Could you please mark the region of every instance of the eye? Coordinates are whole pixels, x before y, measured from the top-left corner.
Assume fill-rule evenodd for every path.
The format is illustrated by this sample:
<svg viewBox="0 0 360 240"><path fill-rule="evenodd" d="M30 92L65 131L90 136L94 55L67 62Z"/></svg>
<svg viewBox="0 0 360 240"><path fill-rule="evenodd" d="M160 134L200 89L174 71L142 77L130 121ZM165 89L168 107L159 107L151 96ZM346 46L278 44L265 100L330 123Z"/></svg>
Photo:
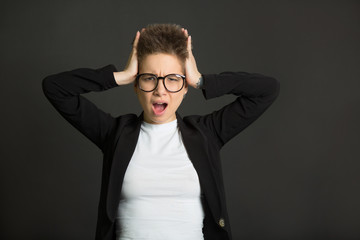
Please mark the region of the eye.
<svg viewBox="0 0 360 240"><path fill-rule="evenodd" d="M167 77L168 80L177 82L180 81L181 81L181 77L180 77L176 75L171 75Z"/></svg>
<svg viewBox="0 0 360 240"><path fill-rule="evenodd" d="M156 79L156 77L152 75L143 75L142 77L141 75L141 80L144 81L155 81Z"/></svg>

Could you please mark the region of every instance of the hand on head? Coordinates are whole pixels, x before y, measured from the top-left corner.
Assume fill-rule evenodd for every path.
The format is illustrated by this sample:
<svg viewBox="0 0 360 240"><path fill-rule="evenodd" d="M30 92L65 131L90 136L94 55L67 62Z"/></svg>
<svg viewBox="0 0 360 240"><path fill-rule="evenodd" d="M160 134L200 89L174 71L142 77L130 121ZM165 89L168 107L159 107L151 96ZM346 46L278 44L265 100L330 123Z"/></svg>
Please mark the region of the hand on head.
<svg viewBox="0 0 360 240"><path fill-rule="evenodd" d="M189 55L185 62L185 74L187 83L191 86L195 88L197 88L197 82L198 84L200 77L201 79L201 74L198 70L195 58L194 57L192 51L192 46L191 37L188 33L187 29L182 28L182 30L187 38L187 48Z"/></svg>
<svg viewBox="0 0 360 240"><path fill-rule="evenodd" d="M137 45L140 37L140 33L141 32L137 31L134 39L132 45L132 50L128 59L126 66L124 70L120 72L114 72L114 78L118 85L123 85L132 83L135 79L138 72L138 68L137 49ZM144 27L141 31L142 32L144 31Z"/></svg>

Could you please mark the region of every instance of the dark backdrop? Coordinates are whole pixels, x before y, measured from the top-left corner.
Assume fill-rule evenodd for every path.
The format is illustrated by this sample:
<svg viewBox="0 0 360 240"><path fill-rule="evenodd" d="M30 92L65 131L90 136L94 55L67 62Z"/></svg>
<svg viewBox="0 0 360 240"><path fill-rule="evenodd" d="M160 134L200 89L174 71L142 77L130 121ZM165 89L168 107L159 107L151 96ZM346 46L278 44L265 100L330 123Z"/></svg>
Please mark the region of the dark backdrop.
<svg viewBox="0 0 360 240"><path fill-rule="evenodd" d="M0 239L94 239L101 175L102 152L61 117L42 94L41 81L47 75L80 67L97 68L112 63L120 70L125 66L135 32L150 23L168 22L180 24L188 29L193 38L195 56L201 73L218 73L222 71L241 71L256 72L275 77L281 82L280 96L272 106L255 122L224 147L222 154L228 206L235 239L360 239L360 156L359 151L360 93L360 1L155 1L52 1L2 1L0 9L1 83L1 127L0 184L1 189L0 216ZM101 108L115 116L131 112L140 113L141 109L130 85L98 93L91 93L84 95ZM180 110L181 115L204 114L217 109L235 98L227 96L205 101L200 91L191 89Z"/></svg>

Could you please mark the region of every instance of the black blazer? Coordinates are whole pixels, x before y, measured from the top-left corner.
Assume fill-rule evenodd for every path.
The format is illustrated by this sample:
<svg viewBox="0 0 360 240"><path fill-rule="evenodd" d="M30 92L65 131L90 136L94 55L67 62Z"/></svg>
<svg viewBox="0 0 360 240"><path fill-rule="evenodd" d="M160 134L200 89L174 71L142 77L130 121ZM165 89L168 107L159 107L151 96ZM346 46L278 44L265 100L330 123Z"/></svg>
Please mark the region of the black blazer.
<svg viewBox="0 0 360 240"><path fill-rule="evenodd" d="M220 157L220 150L222 146L257 119L274 101L279 93L280 84L276 79L258 74L252 74L244 72L224 72L219 74L203 74L204 83L202 92L205 98L210 99L226 94L232 94L238 96L234 101L218 110L206 115L191 115L183 118L176 112L179 127L187 153L197 172L204 197L203 203L205 214L203 232L205 240L232 240L230 224L227 210ZM134 114L130 114L114 117L98 108L90 101L79 94L95 91L102 91L119 86L115 82L113 72L119 71L111 64L98 69L80 68L48 76L43 80L42 85L45 96L63 117L97 146L103 153L102 179L96 233L96 240L115 240L115 217L120 198L120 194L124 175L136 145L143 119L143 112L138 116Z"/></svg>

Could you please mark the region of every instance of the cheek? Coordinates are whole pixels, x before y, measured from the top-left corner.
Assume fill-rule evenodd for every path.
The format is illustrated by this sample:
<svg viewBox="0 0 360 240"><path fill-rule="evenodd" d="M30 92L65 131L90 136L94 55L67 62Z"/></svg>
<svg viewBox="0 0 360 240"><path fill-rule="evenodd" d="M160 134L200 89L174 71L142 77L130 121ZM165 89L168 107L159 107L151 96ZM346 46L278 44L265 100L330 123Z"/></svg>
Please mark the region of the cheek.
<svg viewBox="0 0 360 240"><path fill-rule="evenodd" d="M176 97L175 95L173 99L174 104L174 108L176 108L176 109L180 106L183 99L183 95L184 93L183 92L179 93Z"/></svg>
<svg viewBox="0 0 360 240"><path fill-rule="evenodd" d="M137 92L137 96L140 103L143 108L145 108L146 107L148 102L149 102L148 98L149 98L147 95L142 92Z"/></svg>

